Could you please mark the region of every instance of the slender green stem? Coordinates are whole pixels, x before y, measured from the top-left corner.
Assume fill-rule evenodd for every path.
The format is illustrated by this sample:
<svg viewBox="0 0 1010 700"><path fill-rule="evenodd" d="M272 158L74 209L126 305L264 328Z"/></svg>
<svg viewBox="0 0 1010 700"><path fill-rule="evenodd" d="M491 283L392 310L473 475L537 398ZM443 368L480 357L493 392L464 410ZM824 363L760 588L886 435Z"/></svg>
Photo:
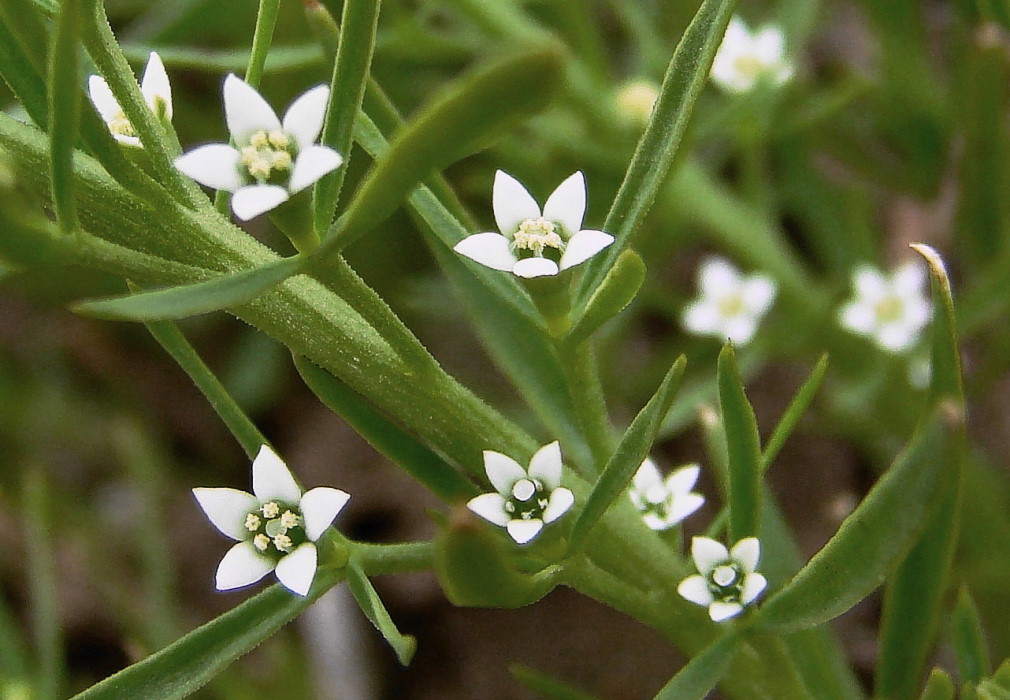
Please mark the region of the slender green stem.
<svg viewBox="0 0 1010 700"><path fill-rule="evenodd" d="M561 341L556 344L574 406L586 440L592 454L596 474L600 471L610 458L615 444L613 430L608 417L605 400L600 381L597 362L591 348L587 342L574 345Z"/></svg>
<svg viewBox="0 0 1010 700"><path fill-rule="evenodd" d="M431 542L419 542L388 544L374 544L354 541L351 545L354 556L368 576L372 576L432 570L435 545Z"/></svg>
<svg viewBox="0 0 1010 700"><path fill-rule="evenodd" d="M24 487L24 511L27 517L25 533L28 556L27 560L31 597L30 611L39 661L39 677L36 687L37 697L41 700L55 700L59 697L63 674L63 642L58 605L58 585L52 541L52 525L47 494L47 480L38 464L29 464Z"/></svg>

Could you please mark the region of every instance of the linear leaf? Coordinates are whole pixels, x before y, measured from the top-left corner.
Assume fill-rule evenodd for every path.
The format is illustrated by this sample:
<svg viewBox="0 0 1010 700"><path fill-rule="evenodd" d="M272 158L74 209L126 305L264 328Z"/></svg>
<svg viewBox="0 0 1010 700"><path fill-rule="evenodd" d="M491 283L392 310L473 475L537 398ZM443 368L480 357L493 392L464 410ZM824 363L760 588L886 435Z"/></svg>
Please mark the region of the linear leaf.
<svg viewBox="0 0 1010 700"><path fill-rule="evenodd" d="M401 634L392 619L371 583L357 563L352 560L347 567L347 578L350 589L355 599L365 615L383 636L393 649L400 663L405 666L409 664L416 649L416 640L413 636Z"/></svg>
<svg viewBox="0 0 1010 700"><path fill-rule="evenodd" d="M624 179L604 223L603 230L615 235L616 240L607 250L587 263L578 297L583 305L627 244L647 213L670 169L693 111L694 105L706 82L717 50L721 42L735 5L735 0L705 0L685 32L671 59L650 121L639 142Z"/></svg>
<svg viewBox="0 0 1010 700"><path fill-rule="evenodd" d="M686 360L682 355L672 366L654 395L640 411L622 437L617 447L594 486L573 528L570 539L569 551L574 552L611 505L625 490L652 447L657 432L675 396L683 376Z"/></svg>
<svg viewBox="0 0 1010 700"><path fill-rule="evenodd" d="M828 354L821 356L808 378L796 393L782 416L764 447L761 457L761 472L764 473L774 461L782 447L808 409L822 382L828 368Z"/></svg>
<svg viewBox="0 0 1010 700"><path fill-rule="evenodd" d="M981 618L970 592L966 586L962 586L952 615L951 626L951 633L957 658L958 673L962 682L978 683L991 673L991 665Z"/></svg>
<svg viewBox="0 0 1010 700"><path fill-rule="evenodd" d="M513 676L525 687L540 696L549 700L599 700L594 697L546 674L521 664L512 664L509 669Z"/></svg>
<svg viewBox="0 0 1010 700"><path fill-rule="evenodd" d="M50 168L54 209L61 231L66 234L76 228L76 216L73 189L73 151L77 142L81 110L79 39L81 27L81 13L80 0L63 0L57 20L55 37L51 44L48 81Z"/></svg>
<svg viewBox="0 0 1010 700"><path fill-rule="evenodd" d="M646 267L640 256L632 250L625 250L618 258L597 289L592 294L582 314L572 321L572 327L565 339L567 343L574 344L582 342L607 321L618 314L634 299L644 280L646 272Z"/></svg>
<svg viewBox="0 0 1010 700"><path fill-rule="evenodd" d="M931 672L925 687L918 700L954 700L955 696L955 688L953 682L948 674L942 668L934 668Z"/></svg>
<svg viewBox="0 0 1010 700"><path fill-rule="evenodd" d="M130 295L76 302L70 307L77 313L104 319L129 321L152 321L183 318L240 305L271 289L290 277L301 272L306 260L298 256L276 260L255 268L225 275L193 284Z"/></svg>
<svg viewBox="0 0 1010 700"><path fill-rule="evenodd" d="M759 433L754 412L746 396L731 343L727 343L721 351L718 361L718 381L720 406L727 449L729 480L729 533L731 541L736 542L746 537L757 536L760 525L761 497L761 457Z"/></svg>
<svg viewBox="0 0 1010 700"><path fill-rule="evenodd" d="M703 700L719 682L735 656L740 644L740 636L730 635L719 640L697 655L686 665L659 691L653 700Z"/></svg>

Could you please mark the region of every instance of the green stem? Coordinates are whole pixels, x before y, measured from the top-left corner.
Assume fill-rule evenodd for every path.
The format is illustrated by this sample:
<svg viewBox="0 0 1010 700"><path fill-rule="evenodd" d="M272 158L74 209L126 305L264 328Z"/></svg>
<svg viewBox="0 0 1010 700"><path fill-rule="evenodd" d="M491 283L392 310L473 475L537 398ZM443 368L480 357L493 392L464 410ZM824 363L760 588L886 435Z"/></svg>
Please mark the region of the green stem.
<svg viewBox="0 0 1010 700"><path fill-rule="evenodd" d="M595 473L599 473L612 455L615 444L613 430L608 417L605 400L600 381L597 363L589 343L580 343L575 346L560 340L556 345L565 377L584 436L593 457Z"/></svg>
<svg viewBox="0 0 1010 700"><path fill-rule="evenodd" d="M351 545L355 559L369 577L373 576L431 570L433 566L434 546L433 542L420 542L389 544L373 544L354 541Z"/></svg>
<svg viewBox="0 0 1010 700"><path fill-rule="evenodd" d="M39 660L39 678L36 687L37 697L41 700L56 700L60 695L63 672L63 641L58 608L58 584L52 540L52 525L47 494L47 480L39 464L29 464L24 487L24 511L27 517L25 530L27 557L27 569L30 586L30 612Z"/></svg>

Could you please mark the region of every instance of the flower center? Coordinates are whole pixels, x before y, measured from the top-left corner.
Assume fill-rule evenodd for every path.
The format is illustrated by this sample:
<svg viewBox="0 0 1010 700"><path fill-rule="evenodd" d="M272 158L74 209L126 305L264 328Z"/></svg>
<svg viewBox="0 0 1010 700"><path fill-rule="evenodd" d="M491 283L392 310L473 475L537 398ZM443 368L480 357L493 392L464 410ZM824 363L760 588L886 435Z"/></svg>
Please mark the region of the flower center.
<svg viewBox="0 0 1010 700"><path fill-rule="evenodd" d="M734 63L734 66L740 75L753 79L758 77L767 69L765 64L760 58L749 54L738 57Z"/></svg>
<svg viewBox="0 0 1010 700"><path fill-rule="evenodd" d="M268 501L255 510L247 513L244 525L249 534L249 539L257 550L267 556L278 558L292 551L299 545L309 540L304 530L303 518L297 507L289 506L278 501Z"/></svg>
<svg viewBox="0 0 1010 700"><path fill-rule="evenodd" d="M128 137L135 137L136 133L130 121L128 120L123 111L119 111L108 123L108 128L113 135Z"/></svg>
<svg viewBox="0 0 1010 700"><path fill-rule="evenodd" d="M564 246L564 241L557 231L554 223L543 218L539 217L535 219L526 219L519 226L518 230L513 234L512 243L514 249L531 251L536 257L542 257L546 247L554 248L560 251Z"/></svg>
<svg viewBox="0 0 1010 700"><path fill-rule="evenodd" d="M904 303L898 296L888 296L877 303L874 308L879 323L885 324L900 321L904 315Z"/></svg>
<svg viewBox="0 0 1010 700"><path fill-rule="evenodd" d="M707 576L709 589L715 598L727 602L739 602L741 594L743 579L739 565L733 561L729 561L715 567Z"/></svg>
<svg viewBox="0 0 1010 700"><path fill-rule="evenodd" d="M543 513L549 502L549 495L544 486L539 480L524 478L515 482L511 488L510 495L506 500L504 507L505 512L513 519L529 520L536 519L542 519Z"/></svg>
<svg viewBox="0 0 1010 700"><path fill-rule="evenodd" d="M290 171L295 157L295 145L290 137L282 130L258 130L249 137L248 144L240 149L240 163L250 177L261 184L266 184Z"/></svg>
<svg viewBox="0 0 1010 700"><path fill-rule="evenodd" d="M727 318L731 318L739 316L745 312L746 308L743 298L740 294L731 294L720 299L717 306L722 317Z"/></svg>

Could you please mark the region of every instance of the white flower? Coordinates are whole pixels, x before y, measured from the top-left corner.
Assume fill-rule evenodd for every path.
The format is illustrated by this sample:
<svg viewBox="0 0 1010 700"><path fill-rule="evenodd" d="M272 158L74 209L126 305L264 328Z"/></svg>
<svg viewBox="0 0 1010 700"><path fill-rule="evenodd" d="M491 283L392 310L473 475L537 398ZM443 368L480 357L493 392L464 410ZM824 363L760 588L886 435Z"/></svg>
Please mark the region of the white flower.
<svg viewBox="0 0 1010 700"><path fill-rule="evenodd" d="M696 464L687 465L673 472L664 480L652 459L646 458L634 476L632 487L628 493L632 502L642 515L643 521L652 530L664 530L676 525L703 505L705 501L704 497L692 491L700 473L700 466Z"/></svg>
<svg viewBox="0 0 1010 700"><path fill-rule="evenodd" d="M739 93L750 91L759 81L767 80L774 85L781 85L793 75L794 69L785 58L785 40L781 28L773 25L766 25L752 33L743 21L735 16L730 22L723 40L714 59L711 74L712 79L728 92Z"/></svg>
<svg viewBox="0 0 1010 700"><path fill-rule="evenodd" d="M767 585L765 577L755 572L760 555L760 545L757 538L749 537L741 540L729 551L720 542L704 537L693 537L692 542L692 557L699 574L684 579L678 586L678 593L691 602L708 607L709 617L717 623L737 615L763 592Z"/></svg>
<svg viewBox="0 0 1010 700"><path fill-rule="evenodd" d="M885 350L896 353L907 351L915 346L931 314L931 306L925 289L927 277L924 268L911 260L896 269L890 277L867 265L857 267L853 275L854 298L842 307L839 313L840 323L849 330L868 337Z"/></svg>
<svg viewBox="0 0 1010 700"><path fill-rule="evenodd" d="M455 251L483 265L497 270L508 271L525 278L555 275L568 268L578 265L610 245L615 237L601 231L582 228L586 205L586 186L583 173L576 172L561 183L549 197L542 211L525 187L511 176L499 170L496 174L493 189L493 211L500 233L488 232L469 236L453 246Z"/></svg>
<svg viewBox="0 0 1010 700"><path fill-rule="evenodd" d="M467 503L467 507L482 518L505 528L515 542L524 544L530 541L548 524L560 518L574 504L574 495L569 489L560 486L563 464L559 443L555 441L541 448L533 455L528 470L506 455L489 450L483 452L485 470L490 481L497 491L475 497Z"/></svg>
<svg viewBox="0 0 1010 700"><path fill-rule="evenodd" d="M253 494L229 488L195 488L193 492L202 508L215 527L228 537L239 541L224 556L217 569L216 584L218 590L227 590L255 583L271 571L275 571L280 583L296 594L304 596L309 592L317 566L317 551L315 543L329 527L351 496L335 488L317 487L303 493L286 465L268 446L263 445L252 465Z"/></svg>
<svg viewBox="0 0 1010 700"><path fill-rule="evenodd" d="M230 73L224 81L224 103L226 120L235 147L225 144L211 144L199 147L175 159L175 165L179 170L203 185L233 193L231 202L234 213L240 220L248 220L278 206L343 163L343 157L331 148L314 143L322 130L329 96L329 86L320 85L304 93L289 106L282 121L256 89Z"/></svg>
<svg viewBox="0 0 1010 700"><path fill-rule="evenodd" d="M89 78L89 95L95 107L117 141L127 145L143 147L134 129L104 78L92 74ZM171 88L167 74L159 54L151 51L140 86L141 92L150 109L160 120L171 121L173 112Z"/></svg>
<svg viewBox="0 0 1010 700"><path fill-rule="evenodd" d="M644 78L637 78L626 83L618 92L616 96L617 107L620 114L630 122L643 125L648 122L652 114L656 102L659 96L659 89L656 83Z"/></svg>
<svg viewBox="0 0 1010 700"><path fill-rule="evenodd" d="M728 262L720 258L710 258L700 266L698 278L700 293L698 298L688 304L683 313L683 323L686 329L692 333L727 338L740 345L747 343L753 336L761 319L773 303L777 290L774 282L765 275L757 274L744 276Z"/></svg>

